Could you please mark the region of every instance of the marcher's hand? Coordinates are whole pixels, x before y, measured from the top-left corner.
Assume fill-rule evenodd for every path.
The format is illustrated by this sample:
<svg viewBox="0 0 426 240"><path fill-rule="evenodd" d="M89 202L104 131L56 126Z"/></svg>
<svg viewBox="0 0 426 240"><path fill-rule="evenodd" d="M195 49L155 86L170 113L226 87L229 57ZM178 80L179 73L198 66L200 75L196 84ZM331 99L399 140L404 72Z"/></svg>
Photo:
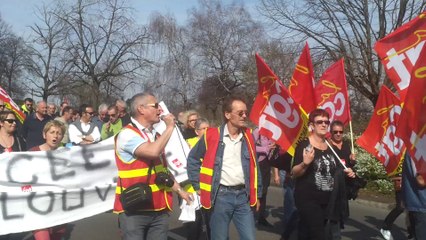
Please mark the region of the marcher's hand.
<svg viewBox="0 0 426 240"><path fill-rule="evenodd" d="M417 175L416 178L417 184L422 188L426 187L426 183L423 177L421 176L423 175Z"/></svg>
<svg viewBox="0 0 426 240"><path fill-rule="evenodd" d="M355 153L351 153L353 154L350 154L349 158L351 159L349 160L356 161L356 157Z"/></svg>
<svg viewBox="0 0 426 240"><path fill-rule="evenodd" d="M280 177L277 173L277 175L275 175L273 180L275 184L279 185L280 183Z"/></svg>
<svg viewBox="0 0 426 240"><path fill-rule="evenodd" d="M178 193L180 197L186 201L187 205L191 205L193 200L192 198L192 194L189 193L183 190L180 190Z"/></svg>
<svg viewBox="0 0 426 240"><path fill-rule="evenodd" d="M355 173L351 168L346 168L348 169L344 169L344 171L348 177L353 178L355 178L356 174Z"/></svg>
<svg viewBox="0 0 426 240"><path fill-rule="evenodd" d="M314 157L314 149L312 146L310 149L306 149L306 147L303 152L303 162L307 165L308 165L313 161Z"/></svg>
<svg viewBox="0 0 426 240"><path fill-rule="evenodd" d="M105 127L107 131L108 131L110 127L110 123L109 120L106 124L105 122Z"/></svg>
<svg viewBox="0 0 426 240"><path fill-rule="evenodd" d="M174 126L175 124L175 119L174 115L170 113L170 114L163 115L161 119L165 122L166 126Z"/></svg>

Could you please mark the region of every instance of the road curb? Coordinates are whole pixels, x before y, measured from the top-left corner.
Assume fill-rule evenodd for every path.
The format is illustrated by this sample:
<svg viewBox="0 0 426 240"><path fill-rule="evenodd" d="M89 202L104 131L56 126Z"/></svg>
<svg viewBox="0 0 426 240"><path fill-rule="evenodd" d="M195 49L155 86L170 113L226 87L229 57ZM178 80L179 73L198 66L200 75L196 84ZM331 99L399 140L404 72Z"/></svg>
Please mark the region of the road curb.
<svg viewBox="0 0 426 240"><path fill-rule="evenodd" d="M357 200L349 200L351 201L360 204L376 208L388 210L394 208L395 204L391 203L384 203L375 201L367 200L360 198L355 199ZM274 189L275 191L282 190L282 187L275 185L270 184L269 189Z"/></svg>
<svg viewBox="0 0 426 240"><path fill-rule="evenodd" d="M355 202L364 205L370 206L371 207L383 209L388 210L392 209L395 205L396 204L385 203L373 201L361 199L358 198L352 202Z"/></svg>

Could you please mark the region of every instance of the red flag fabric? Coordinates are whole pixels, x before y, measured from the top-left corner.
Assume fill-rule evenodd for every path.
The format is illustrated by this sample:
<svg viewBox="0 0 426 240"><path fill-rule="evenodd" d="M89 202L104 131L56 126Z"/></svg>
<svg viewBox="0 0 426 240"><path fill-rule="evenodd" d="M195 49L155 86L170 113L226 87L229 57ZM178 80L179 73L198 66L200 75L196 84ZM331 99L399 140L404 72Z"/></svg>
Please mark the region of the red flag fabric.
<svg viewBox="0 0 426 240"><path fill-rule="evenodd" d="M414 19L403 25L376 43L374 47L383 65L388 76L398 91L402 102L404 101L410 81L412 70L416 63L419 57L419 55L425 44L426 40L426 12L424 12Z"/></svg>
<svg viewBox="0 0 426 240"><path fill-rule="evenodd" d="M306 118L301 112L298 105L290 96L287 90L283 84L257 53L256 55L256 60L258 75L258 93L256 97L250 113L250 118L252 122L259 126L259 134L266 136L276 142L283 150L288 152L293 155L296 142L303 133L303 127L306 122Z"/></svg>
<svg viewBox="0 0 426 240"><path fill-rule="evenodd" d="M0 88L0 98L5 104L6 108L7 108L13 111L18 120L22 123L25 119L26 115L22 112L17 104L13 101L5 90L1 87Z"/></svg>
<svg viewBox="0 0 426 240"><path fill-rule="evenodd" d="M292 97L302 108L307 114L316 108L315 98L306 96L314 96L314 71L310 54L308 43L307 42L299 59L293 74L289 85L288 90Z"/></svg>
<svg viewBox="0 0 426 240"><path fill-rule="evenodd" d="M408 87L404 105L400 116L396 133L397 136L403 139L411 158L414 162L418 173L422 175L425 180L426 178L426 100L426 50L423 50L419 58L419 60L413 69L412 76L409 87Z"/></svg>
<svg viewBox="0 0 426 240"><path fill-rule="evenodd" d="M347 87L345 72L344 67L344 62L343 57L342 59L330 66L323 74L318 83L315 87L315 98L319 108L325 109L330 115L330 121L339 120L346 124L351 120L350 108Z"/></svg>
<svg viewBox="0 0 426 240"><path fill-rule="evenodd" d="M378 99L372 117L366 130L357 141L357 144L376 157L384 166L389 176L395 175L401 172L401 166L405 150L405 146L402 140L395 136L396 128L401 111L400 101L387 87L383 85L380 91Z"/></svg>

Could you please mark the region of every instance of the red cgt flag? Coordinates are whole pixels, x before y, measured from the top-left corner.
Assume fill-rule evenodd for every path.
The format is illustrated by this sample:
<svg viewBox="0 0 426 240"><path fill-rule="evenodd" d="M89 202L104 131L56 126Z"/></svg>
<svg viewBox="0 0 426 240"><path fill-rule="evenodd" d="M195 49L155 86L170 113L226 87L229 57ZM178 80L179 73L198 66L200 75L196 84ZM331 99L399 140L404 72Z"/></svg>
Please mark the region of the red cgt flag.
<svg viewBox="0 0 426 240"><path fill-rule="evenodd" d="M290 96L286 88L278 78L266 64L262 58L256 53L256 60L258 75L258 93L255 99L250 115L252 122L259 126L259 134L266 136L276 142L283 150L288 152L293 155L294 153L294 145L303 132L303 126L305 125L306 119L295 102Z"/></svg>
<svg viewBox="0 0 426 240"><path fill-rule="evenodd" d="M425 180L426 178L426 100L426 50L423 50L419 58L419 60L413 69L411 81L408 87L407 93L401 115L399 119L398 126L396 133L397 136L403 139L411 158L414 162L418 173L422 175Z"/></svg>
<svg viewBox="0 0 426 240"><path fill-rule="evenodd" d="M12 99L5 90L1 87L0 88L0 99L5 103L6 107L7 108L13 111L18 120L19 120L22 124L25 119L26 115L21 111L19 107Z"/></svg>
<svg viewBox="0 0 426 240"><path fill-rule="evenodd" d="M302 108L307 114L316 108L315 99L307 96L314 96L314 71L310 54L308 43L306 43L295 69L289 85L288 90L292 97Z"/></svg>
<svg viewBox="0 0 426 240"><path fill-rule="evenodd" d="M404 102L408 87L410 82L412 70L418 59L421 51L424 47L426 40L426 12L424 12L414 19L403 25L376 43L374 47L382 63L389 78L397 89L399 93L401 101Z"/></svg>
<svg viewBox="0 0 426 240"><path fill-rule="evenodd" d="M351 120L350 110L347 87L343 58L332 65L325 71L317 85L315 87L315 99L317 104L319 108L325 109L330 115L330 121L339 120L346 124Z"/></svg>
<svg viewBox="0 0 426 240"><path fill-rule="evenodd" d="M382 85L376 105L371 119L367 128L360 138L357 139L357 144L376 157L384 166L387 173L391 176L401 172L400 167L404 156L405 146L402 140L395 136L396 128L401 111L400 101L386 86Z"/></svg>

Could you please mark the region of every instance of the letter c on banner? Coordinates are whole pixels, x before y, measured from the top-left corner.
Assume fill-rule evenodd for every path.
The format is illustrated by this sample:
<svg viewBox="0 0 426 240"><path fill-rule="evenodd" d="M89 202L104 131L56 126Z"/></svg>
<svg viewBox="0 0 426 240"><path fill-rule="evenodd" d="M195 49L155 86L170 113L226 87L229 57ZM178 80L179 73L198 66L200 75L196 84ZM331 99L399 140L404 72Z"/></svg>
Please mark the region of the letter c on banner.
<svg viewBox="0 0 426 240"><path fill-rule="evenodd" d="M34 175L32 175L32 179L28 181L22 181L14 180L12 176L12 171L13 167L18 161L22 160L26 160L31 161L31 160L33 157L29 155L24 155L22 154L18 156L14 156L8 163L6 172L8 181L16 183L30 184L34 184L37 183L38 177Z"/></svg>

